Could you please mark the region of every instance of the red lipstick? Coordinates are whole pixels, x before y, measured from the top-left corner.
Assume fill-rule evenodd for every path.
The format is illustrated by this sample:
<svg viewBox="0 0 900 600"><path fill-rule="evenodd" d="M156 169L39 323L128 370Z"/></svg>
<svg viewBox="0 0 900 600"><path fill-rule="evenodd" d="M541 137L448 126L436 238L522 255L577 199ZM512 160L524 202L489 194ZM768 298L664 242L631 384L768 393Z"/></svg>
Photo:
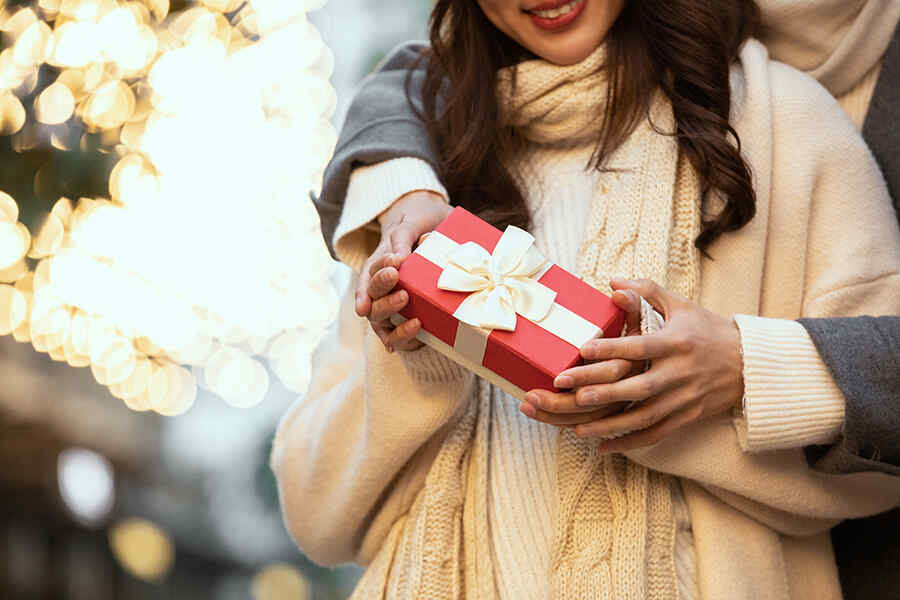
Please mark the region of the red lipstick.
<svg viewBox="0 0 900 600"><path fill-rule="evenodd" d="M539 16L532 11L543 11L555 9L570 3L572 0L554 0L549 2L545 2L526 11L535 25L543 29L551 31L557 31L567 27L577 19L584 11L588 0L581 0L574 6L572 11L568 13L555 18L545 18Z"/></svg>

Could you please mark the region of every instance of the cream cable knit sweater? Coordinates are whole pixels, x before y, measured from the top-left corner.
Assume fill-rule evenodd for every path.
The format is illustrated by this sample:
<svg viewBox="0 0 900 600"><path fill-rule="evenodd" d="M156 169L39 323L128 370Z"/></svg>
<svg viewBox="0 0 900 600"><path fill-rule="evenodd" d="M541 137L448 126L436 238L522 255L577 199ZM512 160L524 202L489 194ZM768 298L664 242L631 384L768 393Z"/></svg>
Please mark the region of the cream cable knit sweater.
<svg viewBox="0 0 900 600"><path fill-rule="evenodd" d="M748 227L717 242L712 251L716 261L702 261L700 303L722 314L742 312L789 318L800 316L898 312L900 240L880 177L861 141L824 91L789 69L766 62L764 49L751 42L741 55L743 66L735 75L735 121L757 178L760 214ZM471 379L422 352L416 364L405 370L399 357L383 354L361 324L349 323L340 332L351 347L365 343L369 358L364 372L356 372L338 362L319 372L309 397L285 416L272 453L288 524L301 546L318 561L372 560L394 523L405 515L416 498L449 424L456 418ZM699 424L658 446L628 455L647 467L698 482L684 484L696 544L698 584L702 598L773 598L840 597L832 562L824 530L837 519L867 514L894 505L900 492L889 478L870 473L836 477L810 471L798 451L752 456L740 451L733 428L725 418ZM789 265L769 256L795 256ZM363 248L355 255L344 255L352 262L368 250ZM820 123L833 120L835 125L823 130ZM347 210L347 223L360 217ZM858 236L857 230L871 231L872 236Z"/></svg>

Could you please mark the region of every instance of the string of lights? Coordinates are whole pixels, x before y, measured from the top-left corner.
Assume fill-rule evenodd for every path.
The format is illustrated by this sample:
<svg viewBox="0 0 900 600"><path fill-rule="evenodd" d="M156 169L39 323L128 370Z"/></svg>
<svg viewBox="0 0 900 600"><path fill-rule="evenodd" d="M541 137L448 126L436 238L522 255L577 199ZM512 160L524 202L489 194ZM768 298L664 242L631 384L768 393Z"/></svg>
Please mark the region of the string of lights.
<svg viewBox="0 0 900 600"><path fill-rule="evenodd" d="M270 369L290 390L303 394L309 382L311 353L336 315L337 297L329 279L334 265L323 242L309 192L316 191L337 138L329 120L337 102L329 80L335 59L305 14L324 5L323 0L204 0L171 10L168 0L39 0L29 5L4 3L0 15L5 50L0 53L0 134L10 136L16 152L46 143L58 152L77 151L95 137L115 160L105 197L61 198L29 228L20 219L20 207L11 195L0 192L0 332L74 367L89 367L96 380L133 410L175 415L190 409L201 386L237 407L252 407L267 395Z"/></svg>

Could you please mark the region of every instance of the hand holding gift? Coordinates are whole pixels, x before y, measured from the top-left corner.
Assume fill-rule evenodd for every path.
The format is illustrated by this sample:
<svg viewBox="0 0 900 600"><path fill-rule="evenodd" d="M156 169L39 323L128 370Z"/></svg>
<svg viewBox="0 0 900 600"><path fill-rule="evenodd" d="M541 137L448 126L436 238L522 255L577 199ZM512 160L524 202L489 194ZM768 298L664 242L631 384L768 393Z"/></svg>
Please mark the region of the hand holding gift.
<svg viewBox="0 0 900 600"><path fill-rule="evenodd" d="M582 349L582 356L593 364L568 370L557 378L557 386L573 390L559 395L537 390L529 394L522 411L541 421L575 425L578 436L610 438L601 445L601 451L620 452L654 444L687 425L724 412L740 405L744 392L740 333L733 321L704 309L648 281L614 281L612 287L618 290L613 299L628 312L630 325L639 311L638 293L665 317L666 327L651 335L589 341ZM652 360L650 369L632 377L616 378L617 371L625 368L621 361L639 361ZM614 416L609 415L624 404L637 403L635 407Z"/></svg>
<svg viewBox="0 0 900 600"><path fill-rule="evenodd" d="M356 311L359 316L368 317L374 330L388 350L413 350L423 345L414 339L419 329L419 321L414 319L397 328L390 323L390 317L405 307L408 301L408 294L404 291L394 289L398 281L400 265L410 254L417 241L422 235L431 231L447 217L451 209L440 195L425 191L417 191L402 196L387 210L378 217L382 232L381 241L362 268L356 295Z"/></svg>

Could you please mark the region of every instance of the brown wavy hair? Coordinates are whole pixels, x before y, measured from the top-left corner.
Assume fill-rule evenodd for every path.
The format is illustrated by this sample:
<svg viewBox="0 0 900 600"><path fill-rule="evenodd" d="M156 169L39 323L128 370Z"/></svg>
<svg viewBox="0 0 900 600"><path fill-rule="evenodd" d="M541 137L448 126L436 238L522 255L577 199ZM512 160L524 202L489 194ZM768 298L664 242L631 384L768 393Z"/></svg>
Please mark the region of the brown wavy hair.
<svg viewBox="0 0 900 600"><path fill-rule="evenodd" d="M606 159L630 135L638 123L647 116L653 92L661 88L673 105L679 146L699 176L703 195L720 193L725 207L715 215L704 215L702 231L694 243L703 253L720 234L742 228L755 216L756 204L750 169L741 156L739 137L729 122L731 95L729 72L742 44L755 33L760 21L759 9L753 0L629 0L607 36L607 99L602 127L590 167L603 170ZM440 154L440 175L455 205L462 206L501 228L511 223L527 229L531 221L522 192L504 164L523 144L515 129L500 122L500 109L495 92L498 69L535 57L492 25L474 0L437 0L430 19L430 46L419 59L428 61L422 87L424 123Z"/></svg>

